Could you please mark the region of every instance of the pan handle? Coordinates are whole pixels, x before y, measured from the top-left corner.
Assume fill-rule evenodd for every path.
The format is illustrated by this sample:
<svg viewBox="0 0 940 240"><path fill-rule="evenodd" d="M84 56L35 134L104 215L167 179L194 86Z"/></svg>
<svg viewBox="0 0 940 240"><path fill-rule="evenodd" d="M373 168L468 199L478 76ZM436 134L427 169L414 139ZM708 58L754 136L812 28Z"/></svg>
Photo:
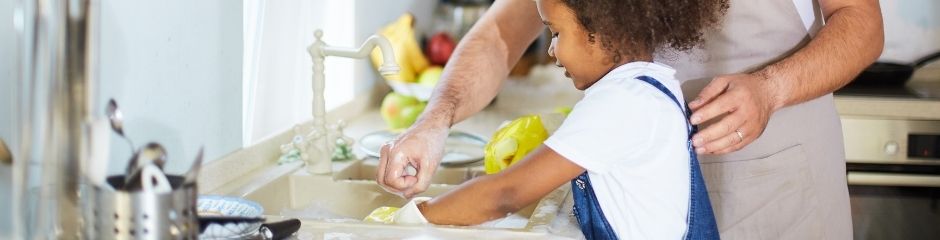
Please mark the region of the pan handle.
<svg viewBox="0 0 940 240"><path fill-rule="evenodd" d="M914 66L915 69L920 67L930 62L939 58L940 58L940 51L938 51L926 56L919 59L915 61Z"/></svg>

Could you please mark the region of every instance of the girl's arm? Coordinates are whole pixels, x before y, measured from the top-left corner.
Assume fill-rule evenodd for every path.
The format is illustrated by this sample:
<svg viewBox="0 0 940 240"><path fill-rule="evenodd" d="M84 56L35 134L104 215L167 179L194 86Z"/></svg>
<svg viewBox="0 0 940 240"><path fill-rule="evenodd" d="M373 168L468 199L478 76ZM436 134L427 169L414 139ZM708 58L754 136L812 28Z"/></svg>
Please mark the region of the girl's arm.
<svg viewBox="0 0 940 240"><path fill-rule="evenodd" d="M519 210L543 197L563 184L565 184L585 171L583 168L568 160L551 149L543 145L532 152L523 160L496 174L478 177L462 184L454 190L419 205L422 214L432 223L442 225L474 225L495 219L505 217L509 214Z"/></svg>

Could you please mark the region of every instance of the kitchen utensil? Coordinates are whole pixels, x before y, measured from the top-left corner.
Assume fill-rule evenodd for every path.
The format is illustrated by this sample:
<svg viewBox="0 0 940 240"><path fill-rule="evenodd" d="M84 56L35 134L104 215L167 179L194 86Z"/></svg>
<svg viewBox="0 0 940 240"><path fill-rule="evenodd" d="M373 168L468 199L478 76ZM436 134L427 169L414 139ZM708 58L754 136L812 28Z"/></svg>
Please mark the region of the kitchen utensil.
<svg viewBox="0 0 940 240"><path fill-rule="evenodd" d="M262 224L259 230L259 232L262 238L268 240L279 240L284 239L294 234L300 229L301 225L301 221L295 218L277 222L269 223Z"/></svg>
<svg viewBox="0 0 940 240"><path fill-rule="evenodd" d="M106 178L108 162L110 158L110 138L111 134L109 126L109 121L106 119L98 118L90 125L90 152L88 160L88 163L83 165L86 176L92 184L110 189L112 187L106 183Z"/></svg>
<svg viewBox="0 0 940 240"><path fill-rule="evenodd" d="M185 177L184 184L194 184L198 179L198 174L201 168L202 162L203 160L204 148L201 147L197 154L196 158L193 163L193 164L183 177Z"/></svg>
<svg viewBox="0 0 940 240"><path fill-rule="evenodd" d="M131 140L124 134L123 127L123 114L118 108L116 101L114 99L110 99L106 108L106 113L110 122L112 130L124 139L126 140L129 146L132 153L136 151Z"/></svg>
<svg viewBox="0 0 940 240"><path fill-rule="evenodd" d="M156 193L156 191L117 191L93 185L84 185L82 197L84 224L85 239L196 239L199 234L199 222L196 212L197 194L196 185L182 185L184 177L177 175L165 175L172 191L164 193ZM108 176L107 181L116 189L124 189L124 176Z"/></svg>
<svg viewBox="0 0 940 240"><path fill-rule="evenodd" d="M241 230L243 225L252 225L259 224L265 221L265 218L259 216L257 217L228 216L199 216L198 219L200 226L200 233L204 233L208 228L214 224L230 230L233 235L223 234L230 236L243 236L247 234L254 234L254 232ZM205 238L212 238L210 237L202 237Z"/></svg>
<svg viewBox="0 0 940 240"><path fill-rule="evenodd" d="M13 157L4 141L0 138L0 163L8 165L12 165L13 161Z"/></svg>
<svg viewBox="0 0 940 240"><path fill-rule="evenodd" d="M915 70L932 61L940 58L940 52L935 52L917 60L912 64L906 64L886 62L875 62L858 75L852 83L854 85L903 86L908 81L913 74Z"/></svg>
<svg viewBox="0 0 940 240"><path fill-rule="evenodd" d="M141 184L143 191L148 192L152 192L157 194L161 194L166 193L172 191L172 187L170 186L169 182L161 169L156 166L152 163L151 163L144 166L141 170Z"/></svg>
<svg viewBox="0 0 940 240"><path fill-rule="evenodd" d="M459 131L451 131L448 136L445 143L445 153L441 161L441 165L446 166L456 166L463 165L479 161L483 159L483 150L487 142L484 138L471 134ZM359 141L359 148L368 155L374 157L379 157L380 150L383 144L396 138L399 134L385 130L383 130L364 135Z"/></svg>
<svg viewBox="0 0 940 240"><path fill-rule="evenodd" d="M206 224L200 224L201 232L199 236L202 239L223 239L244 238L258 233L264 219L258 220L264 211L260 204L242 198L226 196L210 195L198 196L196 209L201 222Z"/></svg>
<svg viewBox="0 0 940 240"><path fill-rule="evenodd" d="M467 33L477 20L481 18L493 2L489 0L443 0L439 6L438 12L435 13L436 17L435 24L445 27L448 32L458 40L460 40Z"/></svg>
<svg viewBox="0 0 940 240"><path fill-rule="evenodd" d="M164 147L158 143L152 142L146 145L133 156L126 169L125 190L131 190L140 188L140 173L143 167L152 163L162 170L163 167L166 161L166 151Z"/></svg>

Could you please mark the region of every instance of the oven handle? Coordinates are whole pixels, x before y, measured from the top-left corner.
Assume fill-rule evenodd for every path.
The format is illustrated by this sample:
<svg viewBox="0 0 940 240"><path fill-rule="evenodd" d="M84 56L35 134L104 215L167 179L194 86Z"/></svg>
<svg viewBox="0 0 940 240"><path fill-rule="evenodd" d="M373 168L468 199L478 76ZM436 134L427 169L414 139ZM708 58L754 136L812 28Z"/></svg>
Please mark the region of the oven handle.
<svg viewBox="0 0 940 240"><path fill-rule="evenodd" d="M853 172L849 171L847 174L848 185L893 186L926 187L940 187L940 175L905 174L895 173L884 173L862 172Z"/></svg>

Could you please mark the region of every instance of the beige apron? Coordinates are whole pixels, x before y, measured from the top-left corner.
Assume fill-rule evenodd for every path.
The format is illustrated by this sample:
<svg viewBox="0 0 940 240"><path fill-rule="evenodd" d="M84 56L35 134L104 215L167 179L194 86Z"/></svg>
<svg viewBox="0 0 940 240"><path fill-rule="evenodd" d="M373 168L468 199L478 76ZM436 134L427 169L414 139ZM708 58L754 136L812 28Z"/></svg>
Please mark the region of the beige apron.
<svg viewBox="0 0 940 240"><path fill-rule="evenodd" d="M705 155L699 157L722 238L729 239L852 239L852 232L841 126L831 94L807 102L779 110L773 114L762 136L740 151L719 156ZM694 98L711 77L723 74L749 72L781 59L804 46L821 26L822 18L817 4L815 22L809 32L804 25L792 0L739 0L731 2L721 29L709 32L702 47L687 53L663 52L657 55L656 60L671 65L678 70L677 77L683 81L683 91L688 100Z"/></svg>

